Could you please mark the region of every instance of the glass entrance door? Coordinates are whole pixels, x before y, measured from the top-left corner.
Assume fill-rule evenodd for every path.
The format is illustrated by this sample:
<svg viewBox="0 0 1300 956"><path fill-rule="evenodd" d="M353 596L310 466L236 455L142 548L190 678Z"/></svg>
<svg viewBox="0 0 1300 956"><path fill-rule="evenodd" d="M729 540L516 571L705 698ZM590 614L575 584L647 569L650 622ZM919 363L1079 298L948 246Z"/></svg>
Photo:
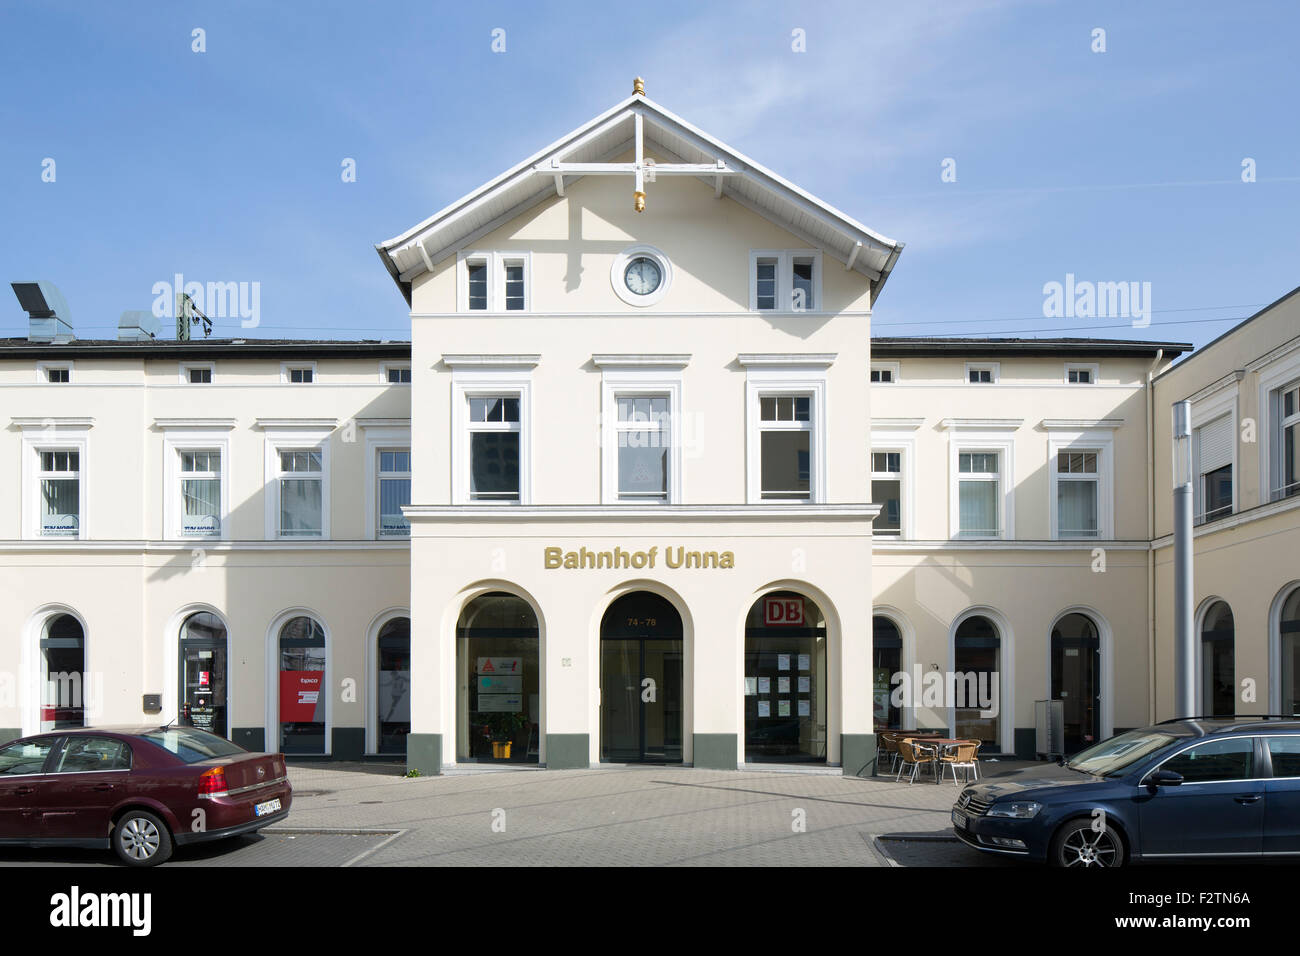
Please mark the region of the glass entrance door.
<svg viewBox="0 0 1300 956"><path fill-rule="evenodd" d="M1063 701L1063 748L1067 756L1075 754L1100 740L1100 646L1097 629L1092 620L1081 614L1069 614L1058 623L1051 634L1051 699Z"/></svg>
<svg viewBox="0 0 1300 956"><path fill-rule="evenodd" d="M604 615L601 638L601 760L613 762L678 762L682 761L684 659L680 617L668 601L642 591L617 600Z"/></svg>
<svg viewBox="0 0 1300 956"><path fill-rule="evenodd" d="M226 649L224 645L206 644L186 641L182 646L182 694L180 723L223 736L227 736L226 701Z"/></svg>

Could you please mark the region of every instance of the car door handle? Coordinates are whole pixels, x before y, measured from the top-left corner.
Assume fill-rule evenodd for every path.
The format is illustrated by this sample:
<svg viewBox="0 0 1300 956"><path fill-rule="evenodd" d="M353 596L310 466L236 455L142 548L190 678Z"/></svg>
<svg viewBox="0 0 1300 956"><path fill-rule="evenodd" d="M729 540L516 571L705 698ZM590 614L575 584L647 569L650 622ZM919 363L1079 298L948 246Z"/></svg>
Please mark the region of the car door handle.
<svg viewBox="0 0 1300 956"><path fill-rule="evenodd" d="M1248 796L1240 796L1234 797L1234 800L1240 804L1245 805L1254 804L1260 800L1260 795L1250 795Z"/></svg>
<svg viewBox="0 0 1300 956"><path fill-rule="evenodd" d="M104 783L93 786L95 787L91 788L95 791L104 792L110 791L114 789L116 785L109 783Z"/></svg>
<svg viewBox="0 0 1300 956"><path fill-rule="evenodd" d="M33 793L36 789L33 787L17 787L12 792L17 795L27 795Z"/></svg>

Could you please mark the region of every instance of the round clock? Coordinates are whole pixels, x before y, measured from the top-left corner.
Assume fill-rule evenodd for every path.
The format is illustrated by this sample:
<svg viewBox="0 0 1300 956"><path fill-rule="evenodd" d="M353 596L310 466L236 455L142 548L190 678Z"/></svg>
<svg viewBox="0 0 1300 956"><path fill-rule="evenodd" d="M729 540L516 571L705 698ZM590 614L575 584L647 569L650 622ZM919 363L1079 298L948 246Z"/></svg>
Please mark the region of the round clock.
<svg viewBox="0 0 1300 956"><path fill-rule="evenodd" d="M652 258L643 255L632 258L624 270L624 282L628 290L637 296L646 296L655 292L659 287L663 279L662 271L659 266Z"/></svg>

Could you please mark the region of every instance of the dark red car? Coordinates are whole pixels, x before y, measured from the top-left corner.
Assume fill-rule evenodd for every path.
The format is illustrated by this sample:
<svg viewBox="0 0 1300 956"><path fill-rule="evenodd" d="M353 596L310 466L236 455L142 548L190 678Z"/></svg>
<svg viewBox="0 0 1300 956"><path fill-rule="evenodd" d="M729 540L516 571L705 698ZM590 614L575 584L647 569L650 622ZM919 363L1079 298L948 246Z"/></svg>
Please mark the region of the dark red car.
<svg viewBox="0 0 1300 956"><path fill-rule="evenodd" d="M56 731L24 738L0 746L0 845L28 845L113 848L122 861L132 866L153 866L168 860L174 847L250 833L283 819L289 814L292 792L282 754L251 753L221 737L191 727L155 726L138 728L91 728Z"/></svg>

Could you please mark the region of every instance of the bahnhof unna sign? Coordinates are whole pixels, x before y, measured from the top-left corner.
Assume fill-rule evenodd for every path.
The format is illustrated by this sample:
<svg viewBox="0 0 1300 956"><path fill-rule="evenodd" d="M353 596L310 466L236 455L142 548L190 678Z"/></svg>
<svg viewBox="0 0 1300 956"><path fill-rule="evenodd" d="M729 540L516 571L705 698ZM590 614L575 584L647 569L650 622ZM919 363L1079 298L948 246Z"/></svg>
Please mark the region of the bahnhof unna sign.
<svg viewBox="0 0 1300 956"><path fill-rule="evenodd" d="M646 550L630 551L617 547L610 550L595 551L584 546L575 551L566 551L559 547L545 547L544 552L544 568L549 569L652 569L657 567L661 551L657 545ZM706 551L688 550L682 546L669 546L663 549L663 566L671 569L686 568L707 568L730 569L736 567L733 551Z"/></svg>

